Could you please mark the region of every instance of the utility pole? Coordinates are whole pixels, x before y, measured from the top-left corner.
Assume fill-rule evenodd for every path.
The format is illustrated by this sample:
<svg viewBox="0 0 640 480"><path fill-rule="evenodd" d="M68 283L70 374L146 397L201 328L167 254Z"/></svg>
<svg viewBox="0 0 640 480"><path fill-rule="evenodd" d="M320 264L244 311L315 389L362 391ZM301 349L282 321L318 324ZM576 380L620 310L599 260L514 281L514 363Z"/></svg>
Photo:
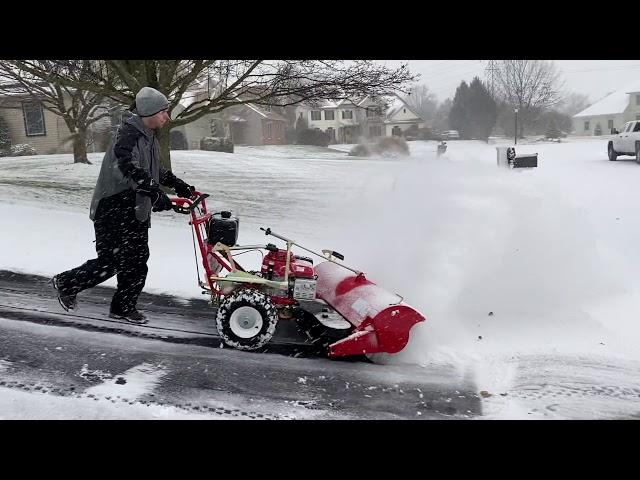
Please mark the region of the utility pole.
<svg viewBox="0 0 640 480"><path fill-rule="evenodd" d="M486 81L490 91L491 97L495 99L495 79L496 73L498 69L496 60L489 60L487 65L485 69L485 75Z"/></svg>
<svg viewBox="0 0 640 480"><path fill-rule="evenodd" d="M514 140L514 144L517 145L517 122L518 108L514 108L515 120L515 125Z"/></svg>

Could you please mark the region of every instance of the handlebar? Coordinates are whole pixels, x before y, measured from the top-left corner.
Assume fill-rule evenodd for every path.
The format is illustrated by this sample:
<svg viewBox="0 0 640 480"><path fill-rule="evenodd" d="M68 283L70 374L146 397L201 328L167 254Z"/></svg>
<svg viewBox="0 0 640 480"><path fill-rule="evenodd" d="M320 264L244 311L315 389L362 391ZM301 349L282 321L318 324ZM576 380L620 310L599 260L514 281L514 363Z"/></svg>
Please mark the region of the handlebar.
<svg viewBox="0 0 640 480"><path fill-rule="evenodd" d="M182 204L186 203L190 205L187 207L176 205L174 204L172 208L174 212L184 214L190 215L193 211L202 201L210 196L209 194L199 194L199 192L193 192L199 196L194 200L189 199L185 198L180 198L179 200ZM174 202L174 200L171 201Z"/></svg>

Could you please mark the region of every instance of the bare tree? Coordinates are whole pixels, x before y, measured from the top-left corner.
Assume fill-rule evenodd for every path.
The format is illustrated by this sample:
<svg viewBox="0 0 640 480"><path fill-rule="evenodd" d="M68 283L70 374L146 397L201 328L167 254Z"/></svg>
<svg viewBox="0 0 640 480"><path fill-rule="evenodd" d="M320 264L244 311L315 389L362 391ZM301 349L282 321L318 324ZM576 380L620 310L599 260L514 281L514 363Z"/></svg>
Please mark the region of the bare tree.
<svg viewBox="0 0 640 480"><path fill-rule="evenodd" d="M285 106L311 100L330 99L353 99L368 95L377 97L393 91L401 91L416 78L404 65L394 70L371 61L305 60L116 60L93 61L89 75L80 79L68 72L75 67L71 61L56 61L56 68L43 69L38 61L22 60L12 62L21 69L49 82L92 92L128 105L132 103L138 90L144 86L150 86L164 93L170 101L170 112L181 102L187 106L158 135L161 147L163 167L170 168L169 135L170 128L190 123L207 114L218 112L231 106L248 103ZM206 91L206 95L190 93L195 85Z"/></svg>
<svg viewBox="0 0 640 480"><path fill-rule="evenodd" d="M430 122L434 120L435 118L438 107L438 103L435 95L429 90L428 86L421 84L415 84L409 91L408 95L404 97L404 101L417 113L426 121Z"/></svg>
<svg viewBox="0 0 640 480"><path fill-rule="evenodd" d="M539 115L560 101L562 85L558 71L552 62L537 60L506 60L498 62L495 77L501 100L513 108L518 108L518 117L521 137L525 127L535 121Z"/></svg>
<svg viewBox="0 0 640 480"><path fill-rule="evenodd" d="M453 102L451 98L447 98L439 105L434 118L433 127L435 130L442 131L450 129L449 117Z"/></svg>
<svg viewBox="0 0 640 480"><path fill-rule="evenodd" d="M567 115L572 116L580 112L585 109L591 105L588 95L584 94L576 93L573 92L568 94L559 102L558 106L558 110L563 113Z"/></svg>
<svg viewBox="0 0 640 480"><path fill-rule="evenodd" d="M14 62L2 60L0 64L0 92L27 96L39 103L46 109L61 117L64 121L71 134L67 139L73 142L74 163L90 163L87 157L87 132L92 124L109 115L108 111L104 104L105 97L97 93L87 90L46 80L42 76L36 75L22 69ZM65 75L79 83L88 78L88 74L92 69L91 61L87 60L68 61L68 66L62 70ZM60 67L53 62L45 59L31 62L40 71L51 71Z"/></svg>

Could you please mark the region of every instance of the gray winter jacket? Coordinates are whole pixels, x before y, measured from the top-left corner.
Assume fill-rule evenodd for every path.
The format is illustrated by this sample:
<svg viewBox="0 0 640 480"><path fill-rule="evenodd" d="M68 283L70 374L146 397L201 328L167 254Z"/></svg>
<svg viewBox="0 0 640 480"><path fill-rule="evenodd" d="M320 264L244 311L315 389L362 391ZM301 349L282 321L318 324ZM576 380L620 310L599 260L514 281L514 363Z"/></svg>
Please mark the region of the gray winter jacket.
<svg viewBox="0 0 640 480"><path fill-rule="evenodd" d="M176 179L170 172L160 168L160 155L159 144L154 131L145 127L140 116L126 111L117 133L116 139L105 154L93 196L90 208L90 219L95 220L96 213L100 200L122 192L128 189L135 190L142 180L149 177L157 184L162 184L172 187L171 180ZM136 192L136 203L135 207L136 217L140 222L145 222L149 219L152 206L150 197Z"/></svg>

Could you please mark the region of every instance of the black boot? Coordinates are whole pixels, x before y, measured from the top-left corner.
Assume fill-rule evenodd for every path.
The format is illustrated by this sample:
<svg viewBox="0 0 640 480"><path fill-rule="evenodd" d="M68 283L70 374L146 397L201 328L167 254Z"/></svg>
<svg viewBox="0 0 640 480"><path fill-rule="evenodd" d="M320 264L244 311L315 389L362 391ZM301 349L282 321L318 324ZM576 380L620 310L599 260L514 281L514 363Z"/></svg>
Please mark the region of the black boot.
<svg viewBox="0 0 640 480"><path fill-rule="evenodd" d="M145 324L149 322L145 315L140 312L135 308L127 312L118 312L111 309L109 316L110 318L121 319L127 320L128 322L136 324Z"/></svg>
<svg viewBox="0 0 640 480"><path fill-rule="evenodd" d="M59 287L58 282L57 276L54 276L50 282L56 292L58 300L63 309L68 312L69 311L77 309L77 300L76 295L66 295L62 294Z"/></svg>

